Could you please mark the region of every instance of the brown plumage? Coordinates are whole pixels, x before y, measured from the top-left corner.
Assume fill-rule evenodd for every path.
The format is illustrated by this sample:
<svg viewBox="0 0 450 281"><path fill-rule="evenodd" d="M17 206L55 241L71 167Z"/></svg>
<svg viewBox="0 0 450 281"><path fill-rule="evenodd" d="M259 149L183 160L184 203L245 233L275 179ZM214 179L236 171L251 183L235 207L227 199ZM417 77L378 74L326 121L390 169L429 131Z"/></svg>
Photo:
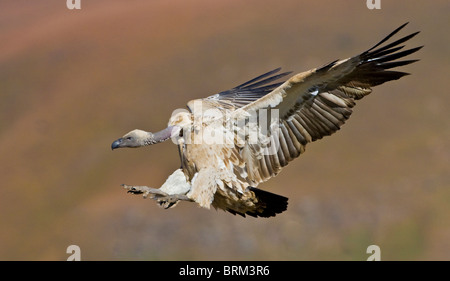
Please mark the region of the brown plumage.
<svg viewBox="0 0 450 281"><path fill-rule="evenodd" d="M285 166L304 152L307 144L336 132L350 116L356 101L371 93L373 87L388 81L399 79L408 74L390 69L412 63L418 60L398 60L419 50L421 47L404 50L402 44L415 36L418 32L408 35L388 44L384 44L407 24L403 24L373 47L359 55L342 60L337 60L318 68L297 74L283 83L274 82L290 73L277 74L280 69L276 69L255 78L234 88L203 99L192 100L187 104L189 111L181 112L171 117L168 128L155 134L137 130L132 131L112 144L112 148L127 147L138 147L163 141L171 137L178 146L181 160L181 168L175 172L161 188L170 198L170 194L185 194L187 198L206 208L214 207L228 211L234 214L269 217L280 213L287 209L287 198L255 188L261 183L277 175Z"/></svg>

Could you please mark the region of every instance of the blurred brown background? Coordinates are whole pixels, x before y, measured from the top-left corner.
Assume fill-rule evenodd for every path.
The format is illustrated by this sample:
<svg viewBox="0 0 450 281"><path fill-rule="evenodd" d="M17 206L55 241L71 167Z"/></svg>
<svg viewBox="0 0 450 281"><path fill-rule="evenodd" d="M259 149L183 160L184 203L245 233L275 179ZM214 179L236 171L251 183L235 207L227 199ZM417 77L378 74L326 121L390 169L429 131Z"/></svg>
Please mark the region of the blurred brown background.
<svg viewBox="0 0 450 281"><path fill-rule="evenodd" d="M424 1L381 1L381 10L368 10L365 0L276 1L140 0L81 0L82 10L67 10L65 0L0 1L0 260L66 260L66 247L72 244L80 246L82 260L365 260L367 246L374 244L380 246L382 260L450 260L450 193L449 42L450 4L448 0ZM426 47L410 58L420 58L421 62L401 68L414 75L381 86L358 104L352 117L339 133L308 146L306 153L283 170L280 175L259 187L290 197L288 211L272 219L241 218L220 211L199 209L195 204L182 202L175 209L163 210L150 200L127 194L119 185L123 183L159 187L170 173L179 166L178 151L171 141L144 149L111 151L110 143L132 129L159 130L165 127L173 110L184 107L188 100L215 94L277 67L299 72L366 50L407 20L409 24L400 35L423 31L407 45Z"/></svg>

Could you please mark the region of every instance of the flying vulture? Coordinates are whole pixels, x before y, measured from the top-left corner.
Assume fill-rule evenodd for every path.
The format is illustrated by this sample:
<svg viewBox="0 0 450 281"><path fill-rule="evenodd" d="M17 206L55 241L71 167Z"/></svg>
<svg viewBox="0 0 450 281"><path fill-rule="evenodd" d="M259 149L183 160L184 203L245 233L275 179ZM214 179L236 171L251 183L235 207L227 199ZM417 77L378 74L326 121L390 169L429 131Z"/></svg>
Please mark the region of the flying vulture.
<svg viewBox="0 0 450 281"><path fill-rule="evenodd" d="M280 73L280 68L270 71L231 89L205 98L192 100L187 103L188 109L172 115L165 130L153 133L135 129L112 143L112 149L128 147L135 148L159 143L170 139L177 145L182 166L174 172L159 189L142 186L125 186L129 192L149 195L165 208L174 207L181 200L195 202L202 207L222 209L234 214L262 217L271 217L286 210L288 198L256 188L259 184L266 181L280 173L283 168L305 151L306 145L336 132L350 116L356 101L371 93L373 87L392 80L396 80L408 74L391 69L412 63L418 60L399 60L418 51L422 46L404 50L404 43L420 32L416 32L396 40L388 41L406 26L406 22L373 47L355 56L341 60L337 60L320 67L296 74L283 82L276 82L287 76L291 72Z"/></svg>

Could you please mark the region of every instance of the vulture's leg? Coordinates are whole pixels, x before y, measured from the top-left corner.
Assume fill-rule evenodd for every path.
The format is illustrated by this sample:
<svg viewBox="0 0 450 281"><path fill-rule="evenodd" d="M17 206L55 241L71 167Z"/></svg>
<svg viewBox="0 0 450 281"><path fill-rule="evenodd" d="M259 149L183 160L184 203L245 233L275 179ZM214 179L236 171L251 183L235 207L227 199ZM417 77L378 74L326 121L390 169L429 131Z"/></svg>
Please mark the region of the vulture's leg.
<svg viewBox="0 0 450 281"><path fill-rule="evenodd" d="M174 206L180 201L187 201L192 202L194 201L185 195L191 188L190 182L188 182L185 175L181 169L177 169L170 175L162 186L158 189L153 188L145 186L136 186L122 185L129 193L138 194L143 194L143 197L146 198L150 195L150 199L151 198L157 201L159 205L166 209Z"/></svg>
<svg viewBox="0 0 450 281"><path fill-rule="evenodd" d="M165 209L172 208L170 207L175 207L178 202L180 201L184 201L195 202L189 198L185 195L181 194L173 194L175 195L160 196L162 197L156 196L158 197L154 198L159 204L161 206Z"/></svg>
<svg viewBox="0 0 450 281"><path fill-rule="evenodd" d="M166 209L175 206L180 200L185 201L193 202L194 201L183 194L168 194L162 190L153 188L146 186L134 186L122 184L123 187L128 190L128 193L139 194L143 194L144 198L150 197L152 199L156 200L159 204L161 206Z"/></svg>

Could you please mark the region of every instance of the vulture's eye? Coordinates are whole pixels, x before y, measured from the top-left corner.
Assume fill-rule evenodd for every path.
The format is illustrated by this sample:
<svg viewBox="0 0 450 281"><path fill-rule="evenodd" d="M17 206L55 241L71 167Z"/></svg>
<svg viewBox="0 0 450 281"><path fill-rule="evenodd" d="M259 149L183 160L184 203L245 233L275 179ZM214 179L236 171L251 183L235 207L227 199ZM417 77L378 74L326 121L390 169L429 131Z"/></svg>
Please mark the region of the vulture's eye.
<svg viewBox="0 0 450 281"><path fill-rule="evenodd" d="M132 137L127 137L126 140L132 140Z"/></svg>

